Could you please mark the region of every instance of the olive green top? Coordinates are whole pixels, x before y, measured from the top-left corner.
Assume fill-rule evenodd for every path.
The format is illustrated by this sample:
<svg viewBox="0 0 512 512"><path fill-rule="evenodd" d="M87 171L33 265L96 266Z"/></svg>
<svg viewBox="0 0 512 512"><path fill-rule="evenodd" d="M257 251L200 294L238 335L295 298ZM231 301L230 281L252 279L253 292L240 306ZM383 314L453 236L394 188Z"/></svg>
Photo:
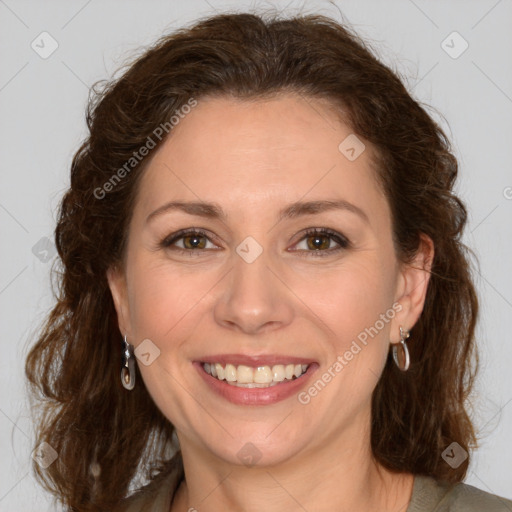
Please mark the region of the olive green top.
<svg viewBox="0 0 512 512"><path fill-rule="evenodd" d="M512 512L512 501L484 491L464 483L452 484L438 481L430 477L415 475L412 496L406 512ZM120 511L125 512L169 512L173 495L182 478L182 470L178 470L156 479L134 495L128 498L123 502Z"/></svg>

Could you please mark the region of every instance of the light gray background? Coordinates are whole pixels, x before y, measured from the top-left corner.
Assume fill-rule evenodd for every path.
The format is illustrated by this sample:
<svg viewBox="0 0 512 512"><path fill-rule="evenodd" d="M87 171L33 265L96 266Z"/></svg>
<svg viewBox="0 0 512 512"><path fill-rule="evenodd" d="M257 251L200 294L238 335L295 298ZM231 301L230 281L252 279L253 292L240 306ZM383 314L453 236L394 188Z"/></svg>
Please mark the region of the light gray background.
<svg viewBox="0 0 512 512"><path fill-rule="evenodd" d="M337 6L360 34L371 40L385 62L402 72L414 96L442 113L447 121L433 113L452 138L462 168L458 191L469 207L470 221L464 240L478 255L481 266L477 281L482 305L478 336L482 364L475 399L474 417L481 434L486 436L475 454L466 482L488 491L512 498L512 393L511 378L512 344L509 324L512 317L512 250L510 222L512 218L512 74L510 63L512 44L512 4L511 0L450 1L403 0L387 1L337 1L285 2L155 1L28 1L0 0L0 155L2 184L0 191L1 264L0 273L1 354L0 369L0 511L31 511L56 510L47 495L37 486L31 472L32 431L23 373L24 360L34 333L53 303L48 275L53 258L46 262L42 250L33 252L33 247L52 234L58 202L68 184L71 159L85 133L84 112L89 86L98 79L107 78L142 45L150 44L155 38L200 16L230 9L287 7L287 13L318 12L340 19ZM44 30L50 33L60 46L49 58L43 60L30 46ZM455 60L445 52L440 44L455 30L470 44L467 50ZM462 48L462 39L447 39L453 51Z"/></svg>

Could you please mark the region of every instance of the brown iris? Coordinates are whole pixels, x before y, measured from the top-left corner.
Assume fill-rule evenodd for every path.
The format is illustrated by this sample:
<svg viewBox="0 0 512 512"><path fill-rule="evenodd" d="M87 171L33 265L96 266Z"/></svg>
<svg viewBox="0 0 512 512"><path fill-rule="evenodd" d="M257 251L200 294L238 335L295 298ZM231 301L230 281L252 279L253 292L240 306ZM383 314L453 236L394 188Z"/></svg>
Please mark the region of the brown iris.
<svg viewBox="0 0 512 512"><path fill-rule="evenodd" d="M308 248L316 250L323 249L329 249L329 237L325 235L312 235L307 237L308 243ZM324 243L317 244L319 240L324 239ZM313 245L310 245L309 241L314 239Z"/></svg>
<svg viewBox="0 0 512 512"><path fill-rule="evenodd" d="M196 234L190 234L188 235L184 235L183 238L183 243L185 248L188 249L204 249L206 244L205 239L206 241L206 237L204 235ZM189 247L186 241L187 239L191 239L195 241ZM202 245L200 239L203 239L203 243Z"/></svg>

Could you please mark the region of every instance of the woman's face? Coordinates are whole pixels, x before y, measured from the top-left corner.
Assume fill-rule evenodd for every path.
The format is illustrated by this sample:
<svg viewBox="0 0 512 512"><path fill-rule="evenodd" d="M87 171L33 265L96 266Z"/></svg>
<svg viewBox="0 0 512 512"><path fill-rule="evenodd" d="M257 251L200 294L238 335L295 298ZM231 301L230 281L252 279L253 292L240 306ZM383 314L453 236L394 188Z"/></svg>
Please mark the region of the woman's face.
<svg viewBox="0 0 512 512"><path fill-rule="evenodd" d="M266 101L243 101L225 98L200 99L154 155L142 178L130 226L124 270L108 272L118 315L121 331L135 347L138 363L145 384L157 406L176 427L182 448L208 454L232 463L273 464L299 458L337 443L351 443L369 433L371 395L385 364L390 343L399 341L399 324L410 329L421 312L427 280L424 273L398 265L392 241L390 208L372 170L369 143L365 148L321 101L290 94ZM205 361L217 368L217 378L205 372ZM308 365L302 377L289 379L295 371L301 372ZM194 233L173 236L186 228ZM220 379L223 369L231 383ZM329 233L306 233L315 228ZM247 385L257 380L259 387Z"/></svg>

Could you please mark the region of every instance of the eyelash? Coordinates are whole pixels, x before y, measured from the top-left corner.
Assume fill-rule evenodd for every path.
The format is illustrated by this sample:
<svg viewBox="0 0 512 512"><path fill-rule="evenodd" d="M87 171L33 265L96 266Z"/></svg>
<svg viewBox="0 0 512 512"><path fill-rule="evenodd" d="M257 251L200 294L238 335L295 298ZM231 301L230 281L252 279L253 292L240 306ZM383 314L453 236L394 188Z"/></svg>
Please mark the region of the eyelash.
<svg viewBox="0 0 512 512"><path fill-rule="evenodd" d="M340 251L351 247L349 240L341 234L326 228L310 228L304 232L302 237L297 244L309 237L321 235L329 237L339 244L338 248L323 250L295 250L292 252L297 252L302 257L306 257L310 254L315 255L312 257L325 257L339 252ZM161 248L170 248L171 245L188 235L197 235L205 237L211 242L207 232L199 228L189 228L177 232L168 236L159 243ZM191 257L193 252L200 252L210 249L185 249L174 247L172 250L182 253L188 253Z"/></svg>

